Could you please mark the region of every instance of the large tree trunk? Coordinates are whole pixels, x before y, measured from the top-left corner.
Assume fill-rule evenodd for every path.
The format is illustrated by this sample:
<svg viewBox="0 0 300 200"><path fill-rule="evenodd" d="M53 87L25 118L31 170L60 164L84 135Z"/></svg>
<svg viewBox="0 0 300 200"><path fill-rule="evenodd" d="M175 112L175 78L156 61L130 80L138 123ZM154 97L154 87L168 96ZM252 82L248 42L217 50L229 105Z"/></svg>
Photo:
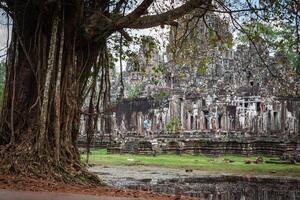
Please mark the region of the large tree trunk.
<svg viewBox="0 0 300 200"><path fill-rule="evenodd" d="M81 5L71 4L60 5L47 8L47 12L43 9L29 2L25 1L18 4L18 9L26 9L25 15L13 15L14 21L12 39L9 49L5 92L1 116L0 143L2 147L0 165L0 173L7 174L17 174L41 176L58 178L65 181L72 177L87 175L80 163L80 159L76 144L79 128L79 110L83 102L82 93L85 89L91 68L96 61L100 50L105 44L105 37L99 42L95 42L78 32L76 28L81 17Z"/></svg>

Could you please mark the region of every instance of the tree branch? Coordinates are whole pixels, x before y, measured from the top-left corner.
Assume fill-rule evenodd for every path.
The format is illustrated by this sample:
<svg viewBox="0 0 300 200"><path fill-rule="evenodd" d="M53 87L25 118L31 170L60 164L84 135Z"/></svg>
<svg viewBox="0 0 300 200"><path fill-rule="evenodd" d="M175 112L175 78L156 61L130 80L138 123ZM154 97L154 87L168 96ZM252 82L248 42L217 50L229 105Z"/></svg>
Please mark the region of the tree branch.
<svg viewBox="0 0 300 200"><path fill-rule="evenodd" d="M124 17L120 18L116 23L115 26L118 27L126 26L126 24L130 24L137 20L141 15L145 14L145 13L149 7L153 2L155 0L144 0L136 9L129 14Z"/></svg>
<svg viewBox="0 0 300 200"><path fill-rule="evenodd" d="M0 9L4 10L4 11L10 15L11 15L10 9L9 9L7 5L3 5L2 3L4 3L0 1Z"/></svg>
<svg viewBox="0 0 300 200"><path fill-rule="evenodd" d="M119 23L117 22L114 28L117 30L121 28L132 28L141 29L148 28L161 25L164 24L169 24L174 20L181 17L197 8L200 8L205 11L208 6L211 5L211 0L189 0L189 1L182 5L174 9L161 14L141 17L136 20L132 23L133 22L129 22Z"/></svg>
<svg viewBox="0 0 300 200"><path fill-rule="evenodd" d="M122 6L122 5L126 3L127 5L128 0L119 0L116 4L116 5L114 9L113 13L117 13L121 11L120 10Z"/></svg>

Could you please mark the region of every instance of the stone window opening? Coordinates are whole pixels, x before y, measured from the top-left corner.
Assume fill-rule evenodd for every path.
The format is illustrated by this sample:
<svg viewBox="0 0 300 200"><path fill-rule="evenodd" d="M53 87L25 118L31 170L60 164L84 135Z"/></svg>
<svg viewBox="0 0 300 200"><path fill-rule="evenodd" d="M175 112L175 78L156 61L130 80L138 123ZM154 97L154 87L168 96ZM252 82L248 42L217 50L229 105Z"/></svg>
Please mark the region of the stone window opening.
<svg viewBox="0 0 300 200"><path fill-rule="evenodd" d="M192 116L190 118L191 128L193 131L194 127L194 116Z"/></svg>
<svg viewBox="0 0 300 200"><path fill-rule="evenodd" d="M208 128L208 121L207 117L204 117L204 129L207 130Z"/></svg>
<svg viewBox="0 0 300 200"><path fill-rule="evenodd" d="M219 129L222 129L222 115L218 115L218 121Z"/></svg>
<svg viewBox="0 0 300 200"><path fill-rule="evenodd" d="M231 116L231 122L232 126L231 126L234 131L236 129L235 124L235 117L233 116Z"/></svg>
<svg viewBox="0 0 300 200"><path fill-rule="evenodd" d="M261 111L261 103L260 102L256 102L256 111L259 112Z"/></svg>
<svg viewBox="0 0 300 200"><path fill-rule="evenodd" d="M203 111L204 117L204 128L203 126L204 130L207 130L209 127L209 122L208 118L209 116L209 112L207 111Z"/></svg>
<svg viewBox="0 0 300 200"><path fill-rule="evenodd" d="M202 106L205 107L206 106L206 102L203 98L202 100Z"/></svg>

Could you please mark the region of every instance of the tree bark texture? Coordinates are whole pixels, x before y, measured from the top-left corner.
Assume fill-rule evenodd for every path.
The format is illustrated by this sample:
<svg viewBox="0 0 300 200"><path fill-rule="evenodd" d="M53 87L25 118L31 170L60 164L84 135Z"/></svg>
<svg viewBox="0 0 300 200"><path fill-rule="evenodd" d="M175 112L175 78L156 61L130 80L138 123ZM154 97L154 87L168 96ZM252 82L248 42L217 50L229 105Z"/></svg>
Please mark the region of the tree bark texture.
<svg viewBox="0 0 300 200"><path fill-rule="evenodd" d="M20 9L26 9L25 16L14 14L13 35L8 57L7 86L5 90L4 104L1 119L1 125L0 144L6 146L1 155L4 159L0 161L3 169L0 173L7 174L34 174L47 177L47 173L60 174L59 170L68 168L70 172L83 173L78 151L76 145L79 127L79 110L83 102L81 92L84 88L93 64L97 62L100 46L105 45L105 40L98 42L81 35L76 29L81 17L81 5L68 4L50 7L47 12L33 3L25 2L19 4ZM13 153L7 153L9 148Z"/></svg>

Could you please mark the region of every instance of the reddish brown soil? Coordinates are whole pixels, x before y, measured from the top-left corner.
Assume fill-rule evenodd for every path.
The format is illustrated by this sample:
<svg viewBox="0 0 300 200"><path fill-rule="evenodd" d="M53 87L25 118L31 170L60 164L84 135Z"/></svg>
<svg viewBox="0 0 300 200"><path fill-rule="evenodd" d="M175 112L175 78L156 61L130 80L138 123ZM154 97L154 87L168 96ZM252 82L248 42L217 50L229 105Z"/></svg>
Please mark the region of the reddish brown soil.
<svg viewBox="0 0 300 200"><path fill-rule="evenodd" d="M140 198L146 199L165 200L194 200L197 198L182 197L178 197L170 195L159 194L150 192L130 190L120 190L105 186L81 185L73 185L42 180L31 179L29 178L25 178L6 176L0 176L0 189L14 190L19 191L26 191L47 192L68 193L77 194L81 194L101 196L121 197Z"/></svg>

